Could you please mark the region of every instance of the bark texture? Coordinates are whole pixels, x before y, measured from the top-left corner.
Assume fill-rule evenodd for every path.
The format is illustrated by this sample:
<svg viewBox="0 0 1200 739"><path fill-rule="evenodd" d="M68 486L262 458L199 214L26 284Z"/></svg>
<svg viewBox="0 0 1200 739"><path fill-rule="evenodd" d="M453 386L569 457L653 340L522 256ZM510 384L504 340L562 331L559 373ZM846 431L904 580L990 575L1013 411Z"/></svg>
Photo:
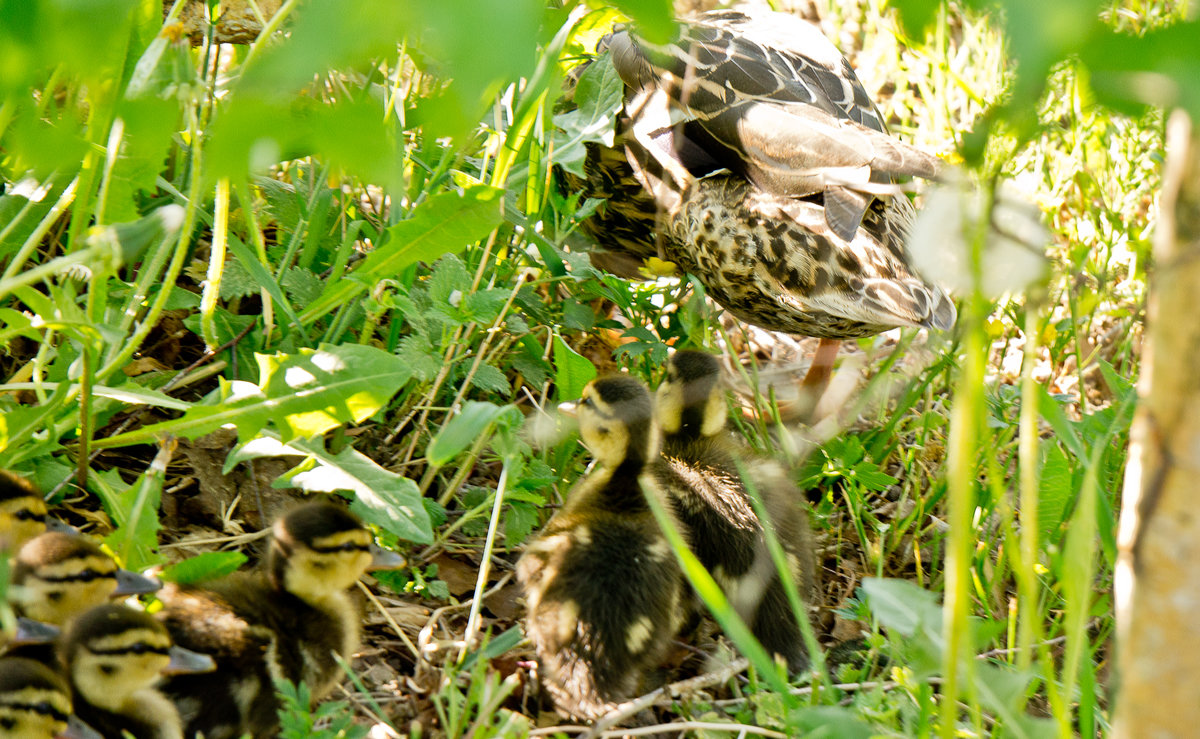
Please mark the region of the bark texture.
<svg viewBox="0 0 1200 739"><path fill-rule="evenodd" d="M1160 201L1160 218L1154 246L1155 269L1151 284L1138 404L1125 482L1119 534L1120 554L1116 578L1119 682L1114 737L1193 737L1200 731L1200 510L1197 487L1200 482L1200 199L1200 133L1184 112L1176 111L1168 122L1166 171Z"/></svg>

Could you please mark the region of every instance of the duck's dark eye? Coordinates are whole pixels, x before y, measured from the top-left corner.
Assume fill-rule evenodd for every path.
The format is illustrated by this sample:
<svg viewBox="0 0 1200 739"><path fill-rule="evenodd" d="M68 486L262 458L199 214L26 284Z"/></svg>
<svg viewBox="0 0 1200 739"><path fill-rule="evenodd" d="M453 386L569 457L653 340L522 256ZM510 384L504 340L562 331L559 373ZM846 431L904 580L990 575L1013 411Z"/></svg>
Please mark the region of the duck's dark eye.
<svg viewBox="0 0 1200 739"><path fill-rule="evenodd" d="M47 600L55 603L59 602L63 599L64 593L56 591L47 594Z"/></svg>
<svg viewBox="0 0 1200 739"><path fill-rule="evenodd" d="M116 671L116 667L109 664L104 664L106 665L101 665L100 670L102 674L109 675L113 675Z"/></svg>

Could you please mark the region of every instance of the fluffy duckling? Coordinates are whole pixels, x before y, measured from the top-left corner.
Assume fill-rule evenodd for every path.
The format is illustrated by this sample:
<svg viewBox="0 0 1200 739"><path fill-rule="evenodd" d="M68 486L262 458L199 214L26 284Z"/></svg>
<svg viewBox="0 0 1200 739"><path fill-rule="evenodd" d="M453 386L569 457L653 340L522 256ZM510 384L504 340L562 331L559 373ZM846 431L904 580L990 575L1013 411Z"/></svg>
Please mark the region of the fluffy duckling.
<svg viewBox="0 0 1200 739"><path fill-rule="evenodd" d="M662 465L650 394L640 382L629 377L615 376L595 380L586 387L576 408L581 438L596 459L595 467L569 493L562 509L554 515L517 563L517 576L524 590L528 611L527 632L536 647L544 683L561 713L592 721L635 694L645 672L659 664L681 620L682 573L646 499L653 494L665 502L650 470Z"/></svg>
<svg viewBox="0 0 1200 739"><path fill-rule="evenodd" d="M119 604L107 604L91 609L77 618L66 634L62 647L62 657L74 694L74 713L106 737L121 737L125 731L135 739L180 739L183 735L179 714L170 701L153 686L164 674L211 671L214 665L211 658L173 645L166 628L146 613Z"/></svg>
<svg viewBox="0 0 1200 739"><path fill-rule="evenodd" d="M65 680L44 665L32 660L13 657L0 658L0 734L11 739L54 739L67 731L71 710L70 690Z"/></svg>
<svg viewBox="0 0 1200 739"><path fill-rule="evenodd" d="M216 675L179 676L169 680L164 689L178 704L188 737L200 732L208 739L272 735L277 726L277 703L272 677L307 683L316 701L332 688L341 672L335 657L349 660L359 646L361 616L348 591L367 570L401 567L404 559L375 545L372 534L354 515L329 502L313 502L293 510L275 523L267 556L257 569L238 573L202 586L168 587L160 597L165 606L159 615L177 643L213 656L218 664Z"/></svg>
<svg viewBox="0 0 1200 739"><path fill-rule="evenodd" d="M115 561L96 544L83 535L50 530L33 538L22 547L16 556L12 582L16 587L9 598L20 615L63 628L75 617L95 606L106 603L110 598L155 592L162 586L158 581L118 567Z"/></svg>
<svg viewBox="0 0 1200 739"><path fill-rule="evenodd" d="M0 470L0 551L15 552L29 540L46 530L48 508L40 491L29 481L6 470Z"/></svg>
<svg viewBox="0 0 1200 739"><path fill-rule="evenodd" d="M785 469L771 460L751 459L746 451L738 448L725 431L726 407L720 384L720 367L714 356L699 351L677 351L669 362L667 375L656 392L656 416L664 434L663 451L670 472L661 480L679 519L690 532L690 544L699 561L711 572L766 649L784 658L793 673L806 669L810 660L781 581L766 547L763 530L739 470L739 460L763 501L775 532L787 554L787 559L801 596L810 599L816 594L816 568L812 537L800 493L789 480Z"/></svg>

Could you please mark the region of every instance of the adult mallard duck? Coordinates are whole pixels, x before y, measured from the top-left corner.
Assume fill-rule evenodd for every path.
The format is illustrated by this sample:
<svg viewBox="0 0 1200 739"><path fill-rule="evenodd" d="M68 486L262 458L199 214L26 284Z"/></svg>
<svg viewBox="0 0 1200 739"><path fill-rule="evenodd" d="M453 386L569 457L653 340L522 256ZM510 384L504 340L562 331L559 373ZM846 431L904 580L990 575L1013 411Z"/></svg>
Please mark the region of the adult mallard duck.
<svg viewBox="0 0 1200 739"><path fill-rule="evenodd" d="M784 659L794 674L808 667L808 653L785 590L766 545L763 523L753 506L747 484L752 484L763 502L773 530L785 550L787 563L802 598L811 601L817 594L817 572L812 537L802 495L789 480L784 468L772 460L754 457L734 443L725 430L726 404L720 381L720 368L715 356L696 351L676 351L669 361L667 374L656 391L656 415L663 432L663 455L668 463L660 480L681 522L690 533L690 545L699 560L726 591L733 605L766 649Z"/></svg>
<svg viewBox="0 0 1200 739"><path fill-rule="evenodd" d="M524 590L528 614L525 628L537 651L542 681L562 714L593 721L636 693L646 673L658 665L682 620L682 572L648 504L647 496L657 496L667 505L649 470L662 464L650 395L642 383L625 375L597 379L586 387L579 402L567 411L577 413L581 438L597 462L569 493L563 507L548 522L517 563L517 576Z"/></svg>
<svg viewBox="0 0 1200 739"><path fill-rule="evenodd" d="M904 242L915 210L896 182L909 176L932 177L938 170L937 159L890 136L878 111L848 63L814 25L785 13L712 11L680 25L677 39L666 45L650 44L626 28L609 36L601 51L625 85L614 148L589 143L582 180L563 170L564 189L608 201L581 225L608 253L595 258L600 265L629 277L651 255L668 260L696 277L715 301L739 318L760 327L822 338L821 363L832 363L837 340L867 336L898 326L949 329L957 314L945 292L913 272Z"/></svg>
<svg viewBox="0 0 1200 739"><path fill-rule="evenodd" d="M341 673L336 658L350 659L360 643L361 615L349 591L367 570L400 567L404 559L375 545L372 534L356 516L331 502L310 502L291 511L274 523L268 555L257 569L240 572L212 583L163 589L160 616L177 643L215 657L218 671L212 675L183 675L170 679L163 690L174 699L182 715L187 737L202 733L208 739L233 739L247 733L255 737L272 736L277 726L278 703L272 679L277 677L307 684L315 701L327 694Z"/></svg>

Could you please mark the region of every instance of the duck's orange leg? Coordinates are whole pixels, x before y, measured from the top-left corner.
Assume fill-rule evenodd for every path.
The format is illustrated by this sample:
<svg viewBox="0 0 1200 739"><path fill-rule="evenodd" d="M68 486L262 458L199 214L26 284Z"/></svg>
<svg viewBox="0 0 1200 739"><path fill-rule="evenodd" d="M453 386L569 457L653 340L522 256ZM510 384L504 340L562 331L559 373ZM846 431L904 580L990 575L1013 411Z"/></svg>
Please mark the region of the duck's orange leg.
<svg viewBox="0 0 1200 739"><path fill-rule="evenodd" d="M812 394L814 401L820 398L829 382L832 375L833 366L840 347L840 340L823 338L820 341L807 373L801 383L802 388Z"/></svg>

